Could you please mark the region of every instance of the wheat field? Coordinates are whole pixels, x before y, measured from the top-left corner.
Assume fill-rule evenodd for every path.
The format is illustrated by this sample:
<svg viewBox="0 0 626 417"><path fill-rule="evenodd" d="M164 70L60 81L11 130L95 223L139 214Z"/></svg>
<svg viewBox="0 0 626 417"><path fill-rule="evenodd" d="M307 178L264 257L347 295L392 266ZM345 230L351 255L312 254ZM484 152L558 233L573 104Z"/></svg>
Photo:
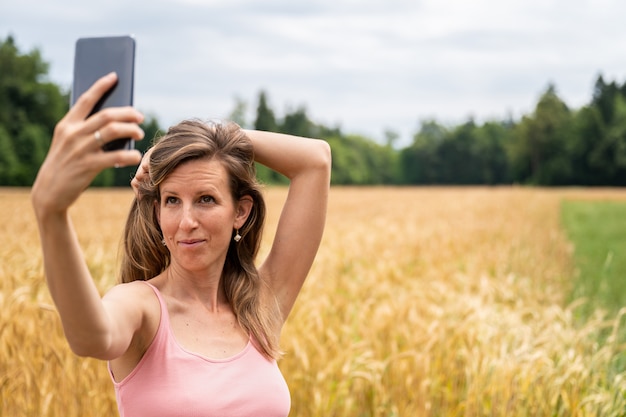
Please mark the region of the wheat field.
<svg viewBox="0 0 626 417"><path fill-rule="evenodd" d="M626 191L609 189L463 188L383 188L332 188L325 234L318 257L282 335L283 357L279 363L292 392L292 416L622 416L626 414L626 374L613 372L611 365L626 354L626 348L611 337L606 344L597 344L597 333L626 325L621 314L611 318L600 311L586 323L575 323L575 310L584 300L565 305L574 270L573 249L560 226L559 207L562 199L626 199ZM0 374L1 416L117 416L113 389L103 362L73 356L65 341L58 317L44 282L38 237L27 190L0 189ZM93 277L103 293L116 281L120 234L132 195L130 190L88 190L72 209L72 216ZM273 233L286 189L269 187L266 191L269 215L261 257Z"/></svg>

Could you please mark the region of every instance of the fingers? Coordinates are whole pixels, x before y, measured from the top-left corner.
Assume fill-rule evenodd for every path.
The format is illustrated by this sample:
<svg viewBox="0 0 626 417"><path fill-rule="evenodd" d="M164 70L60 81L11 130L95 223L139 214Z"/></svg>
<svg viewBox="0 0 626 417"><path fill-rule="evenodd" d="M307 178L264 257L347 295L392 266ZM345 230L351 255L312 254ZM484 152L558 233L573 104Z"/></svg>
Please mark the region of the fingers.
<svg viewBox="0 0 626 417"><path fill-rule="evenodd" d="M131 186L133 189L137 198L137 199L141 199L141 195L139 187L140 183L148 179L150 174L149 168L150 156L152 149L149 149L143 157L134 177L131 181Z"/></svg>
<svg viewBox="0 0 626 417"><path fill-rule="evenodd" d="M102 148L107 143L122 138L128 138L136 140L144 139L144 132L137 124L113 121L94 131L93 136L96 148Z"/></svg>
<svg viewBox="0 0 626 417"><path fill-rule="evenodd" d="M141 161L141 155L139 151L120 150L103 152L102 145L119 138L143 139L144 133L139 125L143 120L143 115L132 107L108 108L89 116L94 106L104 93L114 85L117 79L116 74L109 74L95 82L77 101L67 114L59 121L55 127L50 148L37 176L35 189L39 199L51 210L60 212L66 210L88 186L98 173L106 168L136 165Z"/></svg>
<svg viewBox="0 0 626 417"><path fill-rule="evenodd" d="M96 153L94 161L96 163L99 170L112 167L120 168L125 166L136 165L140 163L142 156L138 150L129 150L103 151L102 146L107 143L116 139L123 138L130 138L135 140L139 140L143 138L144 134L143 130L135 124L115 122L111 122L101 129L96 131L100 133L101 141L95 140L95 132L93 141L95 145Z"/></svg>
<svg viewBox="0 0 626 417"><path fill-rule="evenodd" d="M94 138L98 146L101 148L104 146L105 142L103 141L101 132L98 130L97 129L94 133Z"/></svg>
<svg viewBox="0 0 626 417"><path fill-rule="evenodd" d="M100 158L98 158L99 168L102 169L110 167L114 167L118 168L127 166L136 165L140 162L141 158L141 153L137 150L119 150L115 151L103 152Z"/></svg>
<svg viewBox="0 0 626 417"><path fill-rule="evenodd" d="M67 114L64 123L74 125L84 121L77 130L78 135L99 132L96 139L103 139L104 142L111 141L120 138L129 137L135 139L139 139L143 138L143 133L137 124L141 123L144 119L143 114L130 106L124 107L116 107L103 109L87 118L96 104L102 97L105 93L113 87L117 81L117 75L113 72L100 78L86 91L79 97L74 106ZM124 122L130 124L135 124L135 127L127 126L122 126L119 122ZM104 140L105 136L108 140Z"/></svg>
<svg viewBox="0 0 626 417"><path fill-rule="evenodd" d="M102 96L116 84L117 80L117 75L113 72L100 78L87 90L79 97L72 108L67 115L69 119L83 120L86 119Z"/></svg>
<svg viewBox="0 0 626 417"><path fill-rule="evenodd" d="M112 122L122 122L139 124L139 123L143 122L144 118L143 114L134 108L129 106L124 107L112 107L101 110L89 117L85 122L84 129L93 131L97 128L100 128L105 125Z"/></svg>

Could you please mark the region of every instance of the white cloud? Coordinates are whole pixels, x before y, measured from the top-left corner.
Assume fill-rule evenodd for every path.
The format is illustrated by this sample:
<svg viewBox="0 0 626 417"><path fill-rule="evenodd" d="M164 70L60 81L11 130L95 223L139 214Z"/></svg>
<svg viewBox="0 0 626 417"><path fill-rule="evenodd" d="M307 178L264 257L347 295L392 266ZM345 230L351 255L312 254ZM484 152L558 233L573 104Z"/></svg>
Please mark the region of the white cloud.
<svg viewBox="0 0 626 417"><path fill-rule="evenodd" d="M248 100L253 108L259 89L265 89L279 114L288 106L306 105L312 119L331 124L340 123L345 129L380 137L384 128L396 128L408 139L421 118L430 117L457 123L472 115L479 118L494 118L530 111L548 82L554 82L565 101L575 108L589 100L594 79L600 71L609 79L623 80L626 57L622 39L626 38L626 26L621 23L626 4L617 0L505 0L318 0L295 2L288 0L169 0L128 2L120 0L86 2L75 0L24 0L0 4L0 37L12 32L24 51L38 45L51 64L51 78L69 86L74 40L82 35L134 33L138 41L136 106L156 114L166 123L190 116L224 117L232 108L235 95Z"/></svg>

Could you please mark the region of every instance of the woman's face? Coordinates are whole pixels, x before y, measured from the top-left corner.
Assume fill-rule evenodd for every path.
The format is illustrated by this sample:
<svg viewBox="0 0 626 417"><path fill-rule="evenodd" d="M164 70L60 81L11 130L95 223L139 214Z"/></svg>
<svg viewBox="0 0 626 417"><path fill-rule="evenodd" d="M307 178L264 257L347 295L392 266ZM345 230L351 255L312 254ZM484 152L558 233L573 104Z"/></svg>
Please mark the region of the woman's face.
<svg viewBox="0 0 626 417"><path fill-rule="evenodd" d="M221 271L232 236L233 229L243 226L249 212L246 208L246 204L240 204L233 201L228 184L228 175L222 163L215 159L199 159L184 163L175 169L160 185L160 200L157 205L157 214L166 244L171 254L171 265L193 272L202 272Z"/></svg>

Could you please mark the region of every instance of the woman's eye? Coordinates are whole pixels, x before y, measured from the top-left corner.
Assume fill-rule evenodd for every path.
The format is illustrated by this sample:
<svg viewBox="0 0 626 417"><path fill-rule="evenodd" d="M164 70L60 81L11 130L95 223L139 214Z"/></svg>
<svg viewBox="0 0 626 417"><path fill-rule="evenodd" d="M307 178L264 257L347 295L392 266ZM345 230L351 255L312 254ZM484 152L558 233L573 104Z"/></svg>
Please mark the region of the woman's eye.
<svg viewBox="0 0 626 417"><path fill-rule="evenodd" d="M205 196L201 197L201 202L204 203L210 203L214 202L214 198L210 196Z"/></svg>
<svg viewBox="0 0 626 417"><path fill-rule="evenodd" d="M165 204L175 204L177 202L177 198L176 197L172 197L170 196L165 198Z"/></svg>

